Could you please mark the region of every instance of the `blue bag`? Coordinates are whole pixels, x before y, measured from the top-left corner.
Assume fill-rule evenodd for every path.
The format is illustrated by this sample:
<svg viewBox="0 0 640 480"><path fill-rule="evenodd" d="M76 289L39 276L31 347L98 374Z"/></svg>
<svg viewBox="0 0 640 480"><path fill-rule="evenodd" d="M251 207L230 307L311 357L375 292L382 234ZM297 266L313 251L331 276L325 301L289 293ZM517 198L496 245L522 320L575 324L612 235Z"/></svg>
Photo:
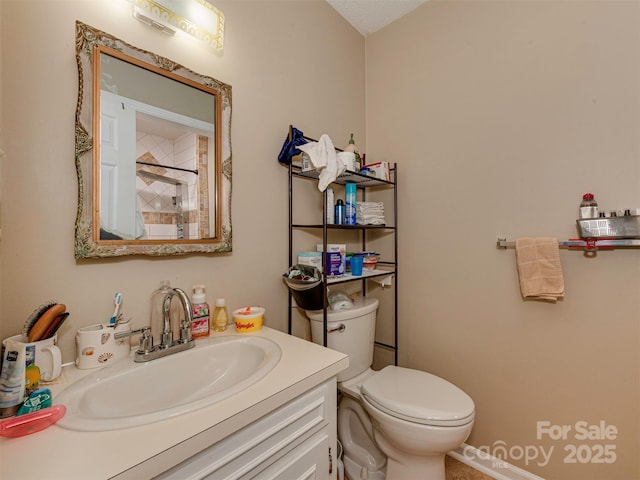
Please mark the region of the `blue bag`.
<svg viewBox="0 0 640 480"><path fill-rule="evenodd" d="M278 160L281 164L290 165L292 157L303 153L296 148L300 145L306 144L307 142L303 135L303 132L292 126L292 137L289 141L289 134L286 138L280 153L278 156Z"/></svg>

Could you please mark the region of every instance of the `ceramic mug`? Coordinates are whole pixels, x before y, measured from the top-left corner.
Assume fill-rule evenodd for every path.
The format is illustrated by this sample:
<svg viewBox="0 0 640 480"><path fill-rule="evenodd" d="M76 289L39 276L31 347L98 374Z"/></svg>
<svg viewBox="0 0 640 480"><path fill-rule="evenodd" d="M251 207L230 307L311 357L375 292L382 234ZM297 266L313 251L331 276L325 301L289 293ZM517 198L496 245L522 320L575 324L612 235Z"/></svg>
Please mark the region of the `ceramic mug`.
<svg viewBox="0 0 640 480"><path fill-rule="evenodd" d="M6 349L6 342L10 340L24 345L26 353L26 366L34 364L40 369L40 378L45 381L51 381L55 379L60 375L62 366L61 357L61 352L57 344L57 334L47 339L34 342L28 342L28 336L21 334L4 339L2 344Z"/></svg>
<svg viewBox="0 0 640 480"><path fill-rule="evenodd" d="M131 331L130 323L125 323L120 323L116 326L105 324L98 324L85 327L78 329L76 335L76 366L80 369L88 369L101 367L127 357L130 352L130 345L129 336L116 340L114 335L116 332Z"/></svg>

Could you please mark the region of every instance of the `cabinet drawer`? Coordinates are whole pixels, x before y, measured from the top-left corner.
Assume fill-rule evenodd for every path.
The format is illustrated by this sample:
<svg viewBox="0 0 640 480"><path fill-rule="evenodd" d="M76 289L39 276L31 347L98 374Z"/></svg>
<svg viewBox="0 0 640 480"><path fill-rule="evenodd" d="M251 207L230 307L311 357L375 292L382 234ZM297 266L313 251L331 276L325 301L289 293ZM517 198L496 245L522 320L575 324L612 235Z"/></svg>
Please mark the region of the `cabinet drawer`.
<svg viewBox="0 0 640 480"><path fill-rule="evenodd" d="M335 402L330 401L335 395L335 379L304 394L225 439L197 453L192 457L155 478L176 480L197 479L230 479L252 478L281 458L297 446L330 423L329 415L335 415Z"/></svg>
<svg viewBox="0 0 640 480"><path fill-rule="evenodd" d="M330 443L329 435L324 430L317 433L305 441L301 445L261 472L251 480L318 480L327 478L330 475L327 467L327 461Z"/></svg>

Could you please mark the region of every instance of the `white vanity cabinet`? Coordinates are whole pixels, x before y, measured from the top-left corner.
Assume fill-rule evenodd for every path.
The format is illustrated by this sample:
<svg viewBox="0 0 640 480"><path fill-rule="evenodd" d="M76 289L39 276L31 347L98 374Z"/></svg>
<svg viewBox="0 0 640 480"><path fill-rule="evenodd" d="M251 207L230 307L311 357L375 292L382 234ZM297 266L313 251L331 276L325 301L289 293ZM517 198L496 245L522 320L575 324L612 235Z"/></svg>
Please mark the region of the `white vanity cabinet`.
<svg viewBox="0 0 640 480"><path fill-rule="evenodd" d="M215 336L259 336L275 342L283 352L280 361L266 376L233 396L201 409L155 422L130 428L90 432L70 430L56 424L35 434L13 439L0 437L0 479L41 480L137 480L154 478L270 479L286 480L305 479L335 480L337 476L336 439L336 376L348 366L348 356L265 326L257 332L238 334L231 329ZM57 394L87 374L70 364L64 368L64 384L51 385L54 401ZM330 473L329 448L334 468ZM33 452L38 452L38 461L33 462Z"/></svg>
<svg viewBox="0 0 640 480"><path fill-rule="evenodd" d="M208 447L155 478L176 480L197 479L217 479L303 480L312 479L323 480L336 478L336 378L333 378L301 395L226 438Z"/></svg>

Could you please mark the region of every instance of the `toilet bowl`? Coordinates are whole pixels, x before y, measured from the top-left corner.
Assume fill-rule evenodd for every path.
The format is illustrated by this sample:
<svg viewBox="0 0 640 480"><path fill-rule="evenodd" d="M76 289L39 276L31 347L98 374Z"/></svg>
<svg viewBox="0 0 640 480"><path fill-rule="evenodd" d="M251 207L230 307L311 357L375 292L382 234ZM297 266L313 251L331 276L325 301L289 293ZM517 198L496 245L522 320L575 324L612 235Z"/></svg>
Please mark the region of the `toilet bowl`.
<svg viewBox="0 0 640 480"><path fill-rule="evenodd" d="M461 389L441 378L423 371L394 366L388 366L377 372L371 370L375 332L375 320L378 300L361 297L350 310L327 313L328 330L327 347L349 354L349 368L338 375L338 387L342 395L338 410L338 436L343 447L343 456L346 475L351 479L369 478L375 480L403 480L410 479L445 480L444 461L446 453L460 446L468 437L472 429L475 413L474 401ZM323 341L323 311L311 311L306 313L311 321L312 338L317 344Z"/></svg>
<svg viewBox="0 0 640 480"><path fill-rule="evenodd" d="M375 443L372 423L362 404L349 397L342 397L338 411L338 437L343 449L342 459L347 478L358 480L364 478L372 480L385 480L387 458L380 450Z"/></svg>
<svg viewBox="0 0 640 480"><path fill-rule="evenodd" d="M363 406L372 419L376 444L387 457L387 480L420 479L445 480L444 458L447 452L455 449L465 441L471 432L474 420L474 404L470 397L454 385L434 375L416 370L392 366L388 366L373 375L362 384L361 395Z"/></svg>

